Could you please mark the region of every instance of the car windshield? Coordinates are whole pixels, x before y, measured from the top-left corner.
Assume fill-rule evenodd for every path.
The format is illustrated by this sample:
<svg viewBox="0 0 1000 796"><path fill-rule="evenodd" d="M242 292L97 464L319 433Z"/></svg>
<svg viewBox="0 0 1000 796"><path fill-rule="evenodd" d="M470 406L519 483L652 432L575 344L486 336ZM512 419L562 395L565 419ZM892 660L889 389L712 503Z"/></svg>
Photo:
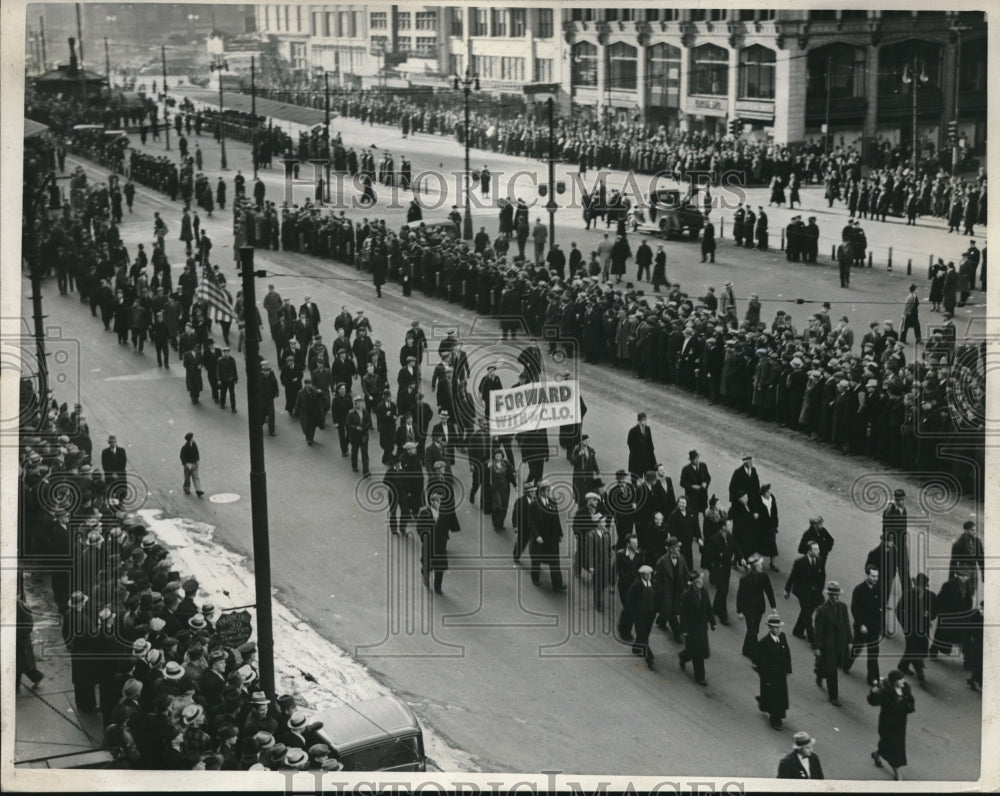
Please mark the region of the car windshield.
<svg viewBox="0 0 1000 796"><path fill-rule="evenodd" d="M412 765L420 762L419 740L417 736L410 736L402 738L397 738L390 742L381 743L361 748L342 755L341 760L345 770L352 771L371 771L388 770L403 766Z"/></svg>

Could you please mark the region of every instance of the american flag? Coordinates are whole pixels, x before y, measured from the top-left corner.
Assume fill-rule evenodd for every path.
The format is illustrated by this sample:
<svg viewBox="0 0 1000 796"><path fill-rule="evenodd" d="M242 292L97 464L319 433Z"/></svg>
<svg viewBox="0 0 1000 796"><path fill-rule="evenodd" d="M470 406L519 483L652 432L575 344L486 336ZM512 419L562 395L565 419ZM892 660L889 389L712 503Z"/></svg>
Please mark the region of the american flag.
<svg viewBox="0 0 1000 796"><path fill-rule="evenodd" d="M219 286L207 279L202 279L196 291L195 298L213 307L213 320L217 322L222 321L232 321L235 317L235 313L232 296L225 288Z"/></svg>

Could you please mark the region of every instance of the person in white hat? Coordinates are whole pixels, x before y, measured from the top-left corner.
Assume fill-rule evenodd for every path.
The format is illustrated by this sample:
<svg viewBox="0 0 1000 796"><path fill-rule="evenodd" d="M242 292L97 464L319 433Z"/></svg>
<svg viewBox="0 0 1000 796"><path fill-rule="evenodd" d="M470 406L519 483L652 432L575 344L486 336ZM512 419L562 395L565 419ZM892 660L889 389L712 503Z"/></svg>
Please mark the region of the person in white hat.
<svg viewBox="0 0 1000 796"><path fill-rule="evenodd" d="M648 565L641 565L638 571L638 577L629 589L626 599L625 609L634 623L635 635L631 650L634 655L643 655L649 669L655 669L654 662L655 657L649 644L649 637L657 611L656 590L652 583L653 568Z"/></svg>
<svg viewBox="0 0 1000 796"><path fill-rule="evenodd" d="M813 779L820 780L824 779L823 769L819 759L814 750L815 739L807 732L801 731L795 733L793 750L780 760L777 774L777 778L788 779Z"/></svg>
<svg viewBox="0 0 1000 796"><path fill-rule="evenodd" d="M755 661L760 683L760 693L756 699L760 710L769 714L770 725L773 729L780 730L789 705L787 678L792 673L791 655L786 636L780 629L785 624L775 612L767 618L768 633L758 640L755 649Z"/></svg>

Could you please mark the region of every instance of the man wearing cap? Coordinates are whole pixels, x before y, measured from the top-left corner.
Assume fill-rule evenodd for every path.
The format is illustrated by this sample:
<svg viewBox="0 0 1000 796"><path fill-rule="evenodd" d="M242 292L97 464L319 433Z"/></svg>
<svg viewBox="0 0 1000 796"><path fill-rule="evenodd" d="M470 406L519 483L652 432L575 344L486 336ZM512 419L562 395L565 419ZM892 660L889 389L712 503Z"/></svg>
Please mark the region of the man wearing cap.
<svg viewBox="0 0 1000 796"><path fill-rule="evenodd" d="M905 491L898 487L894 492L894 498L884 511L882 517L882 535L886 542L886 556L880 567L881 583L885 604L890 604L889 597L892 591L894 579L898 573L901 591L909 585L909 567L907 521L907 512L905 506Z"/></svg>
<svg viewBox="0 0 1000 796"><path fill-rule="evenodd" d="M763 572L763 564L761 556L756 552L746 558L749 571L740 578L736 600L736 609L738 618L746 622L746 631L742 647L742 654L753 660L761 620L768 605L773 613L776 609L775 597L769 576Z"/></svg>
<svg viewBox="0 0 1000 796"><path fill-rule="evenodd" d="M200 479L198 471L200 458L198 447L194 440L194 434L188 431L185 435L185 442L180 451L180 457L184 473L183 490L186 495L190 495L190 487L193 480L196 493L199 498L203 496Z"/></svg>
<svg viewBox="0 0 1000 796"><path fill-rule="evenodd" d="M532 524L531 506L534 504L536 495L536 485L528 480L523 487L523 494L516 499L512 512L512 523L515 533L515 538L513 550L513 560L518 564L525 549L529 547L537 534Z"/></svg>
<svg viewBox="0 0 1000 796"><path fill-rule="evenodd" d="M819 546L819 558L825 565L828 556L834 545L834 539L825 527L823 518L818 515L809 518L809 526L801 537L798 549L799 555L807 555L810 542L816 542Z"/></svg>
<svg viewBox="0 0 1000 796"><path fill-rule="evenodd" d="M701 572L696 570L689 573L687 579L687 587L681 597L679 608L681 626L684 637L685 647L678 655L680 666L684 671L688 662L692 662L696 684L706 686L704 661L710 656L708 633L708 626L715 632L716 626L708 594L703 585Z"/></svg>
<svg viewBox="0 0 1000 796"><path fill-rule="evenodd" d="M809 642L814 642L813 614L816 608L822 601L823 586L826 576L825 563L819 556L819 542L810 541L805 555L795 561L785 585L784 594L785 600L793 593L799 601L800 612L792 631L793 636L800 638L808 638Z"/></svg>
<svg viewBox="0 0 1000 796"><path fill-rule="evenodd" d="M701 461L697 450L690 450L689 455L689 463L682 468L680 479L680 485L684 490L690 511L696 515L703 515L708 505L708 487L711 482L711 478L707 466Z"/></svg>
<svg viewBox="0 0 1000 796"><path fill-rule="evenodd" d="M316 429L324 424L325 411L323 404L323 397L319 390L312 384L312 379L307 377L303 379L302 388L298 391L292 415L299 419L300 425L309 446L313 446ZM357 400L362 400L359 396Z"/></svg>
<svg viewBox="0 0 1000 796"><path fill-rule="evenodd" d="M771 728L780 730L789 705L787 678L792 672L791 654L787 639L781 628L784 624L776 613L772 613L767 620L768 632L757 641L755 649L754 660L760 683L760 694L757 698L758 707L761 711L769 714Z"/></svg>
<svg viewBox="0 0 1000 796"><path fill-rule="evenodd" d="M360 450L364 477L370 476L369 451L369 433L373 426L370 411L364 406L364 400L362 396L354 396L354 405L347 418L347 428L350 445L351 461L353 472L358 473L358 454Z"/></svg>
<svg viewBox="0 0 1000 796"><path fill-rule="evenodd" d="M278 398L280 393L277 379L269 363L265 360L260 362L260 394L262 406L262 414L268 429L269 436L276 437L275 426L275 414L274 401Z"/></svg>
<svg viewBox="0 0 1000 796"><path fill-rule="evenodd" d="M222 355L219 357L216 370L219 386L220 407L224 409L226 405L226 396L229 395L231 412L236 414L235 397L235 386L238 381L238 374L236 362L229 346L223 346Z"/></svg>
<svg viewBox="0 0 1000 796"><path fill-rule="evenodd" d="M331 750L325 743L314 744L307 750L309 757L309 769L318 770L330 772L342 770L343 766L337 758L331 756Z"/></svg>
<svg viewBox="0 0 1000 796"><path fill-rule="evenodd" d="M808 779L823 780L824 776L820 760L813 750L814 740L807 732L797 732L794 737L794 750L780 760L776 778L791 779Z"/></svg>
<svg viewBox="0 0 1000 796"><path fill-rule="evenodd" d="M830 704L840 707L837 670L847 665L850 659L850 647L853 640L847 607L840 600L841 588L838 582L832 580L826 585L827 600L815 610L815 627L812 645L815 658L815 667L816 683L822 690L825 679Z"/></svg>
<svg viewBox="0 0 1000 796"><path fill-rule="evenodd" d="M390 389L386 388L382 394L382 400L376 405L375 412L379 437L379 443L383 452L381 461L383 465L389 465L395 445L395 435L399 413L396 404L392 401Z"/></svg>

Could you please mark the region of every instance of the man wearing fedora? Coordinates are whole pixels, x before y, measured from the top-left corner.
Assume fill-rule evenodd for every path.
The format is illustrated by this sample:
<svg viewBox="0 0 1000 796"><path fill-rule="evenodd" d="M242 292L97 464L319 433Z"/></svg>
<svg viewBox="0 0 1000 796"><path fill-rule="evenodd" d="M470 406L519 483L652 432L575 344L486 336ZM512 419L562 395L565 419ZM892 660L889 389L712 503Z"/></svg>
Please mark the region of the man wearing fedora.
<svg viewBox="0 0 1000 796"><path fill-rule="evenodd" d="M829 701L833 705L840 707L838 681L838 669L847 665L850 659L850 646L853 640L847 607L840 600L841 588L838 582L830 581L826 586L827 600L816 609L814 637L812 644L815 658L816 685L822 689L825 679Z"/></svg>
<svg viewBox="0 0 1000 796"><path fill-rule="evenodd" d="M815 739L806 732L797 732L794 737L794 744L793 751L780 760L776 778L791 779L824 779L823 769L818 757L814 752Z"/></svg>
<svg viewBox="0 0 1000 796"><path fill-rule="evenodd" d="M792 672L791 655L786 636L781 630L784 624L776 613L772 613L767 619L768 633L760 638L756 644L754 660L760 683L760 693L756 700L760 710L769 714L770 725L773 729L780 730L789 705L787 678Z"/></svg>
<svg viewBox="0 0 1000 796"><path fill-rule="evenodd" d="M619 623L621 628L627 610L628 618L634 623L635 633L632 654L643 655L649 669L654 669L654 657L649 644L649 636L657 610L657 596L652 580L653 569L648 565L641 565L638 570L638 577L629 588ZM628 638L622 633L623 641Z"/></svg>
<svg viewBox="0 0 1000 796"><path fill-rule="evenodd" d="M740 578L736 599L736 609L738 618L745 621L746 629L741 654L753 660L761 620L768 604L772 612L776 610L774 591L768 575L763 572L761 555L754 553L746 559L749 571Z"/></svg>
<svg viewBox="0 0 1000 796"><path fill-rule="evenodd" d="M711 482L711 477L707 467L700 459L698 451L692 449L689 453L689 463L682 468L680 479L680 486L684 490L690 511L696 515L703 515L708 505L708 487Z"/></svg>
<svg viewBox="0 0 1000 796"><path fill-rule="evenodd" d="M109 497L121 498L126 489L126 477L125 472L127 464L127 455L125 449L118 446L116 436L112 435L108 439L108 446L101 453L101 467L105 474L108 485L108 493Z"/></svg>
<svg viewBox="0 0 1000 796"><path fill-rule="evenodd" d="M715 631L716 625L707 591L702 584L702 575L698 569L689 573L687 579L688 585L680 600L679 611L685 646L678 656L681 669L685 671L687 662L692 662L696 684L706 686L704 661L710 656L709 641L707 627Z"/></svg>

